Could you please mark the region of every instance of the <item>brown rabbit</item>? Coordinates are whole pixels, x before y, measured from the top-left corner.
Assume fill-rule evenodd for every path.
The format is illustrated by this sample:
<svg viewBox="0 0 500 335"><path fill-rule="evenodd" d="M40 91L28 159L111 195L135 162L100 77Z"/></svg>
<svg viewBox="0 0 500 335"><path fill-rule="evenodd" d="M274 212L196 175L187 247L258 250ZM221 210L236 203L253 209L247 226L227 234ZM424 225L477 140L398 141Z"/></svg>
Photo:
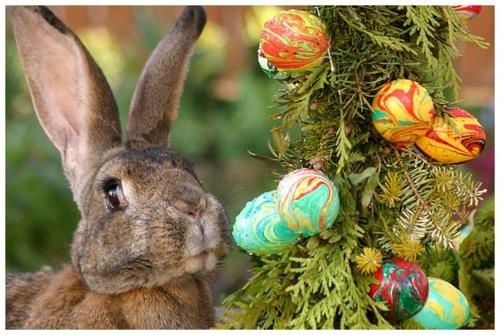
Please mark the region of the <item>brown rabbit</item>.
<svg viewBox="0 0 500 335"><path fill-rule="evenodd" d="M161 41L147 62L133 95L125 138L122 144L117 106L109 86L100 69L75 34L45 7L14 7L10 14L19 53L39 121L49 137L61 153L63 165L82 218L74 234L71 253L72 263L58 272L48 270L27 274L8 274L6 294L6 328L207 328L213 325L214 313L207 283L221 258L226 255L230 247L227 216L221 204L211 195L205 192L187 160L169 149L169 132L176 114L192 48L207 19L202 7L186 7L173 28Z"/></svg>

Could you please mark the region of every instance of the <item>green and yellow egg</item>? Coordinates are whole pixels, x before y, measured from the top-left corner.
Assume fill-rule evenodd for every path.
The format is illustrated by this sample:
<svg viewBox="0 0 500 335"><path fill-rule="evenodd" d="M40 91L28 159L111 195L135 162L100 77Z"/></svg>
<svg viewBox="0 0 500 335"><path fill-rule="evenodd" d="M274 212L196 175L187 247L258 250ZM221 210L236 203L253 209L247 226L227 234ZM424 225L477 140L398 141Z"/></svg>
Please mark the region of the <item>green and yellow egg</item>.
<svg viewBox="0 0 500 335"><path fill-rule="evenodd" d="M275 199L275 191L271 191L263 194L249 202L246 205L237 217L234 225L232 234L235 241L238 246L250 253L260 254L275 254L280 253L296 242L298 237L278 215Z"/></svg>
<svg viewBox="0 0 500 335"><path fill-rule="evenodd" d="M320 171L304 168L293 171L286 175L280 182L276 192L276 196L278 207L278 213L283 220L288 224L288 228L301 236L308 237L315 235L331 226L335 221L338 215L340 207L340 201L338 192L333 182L324 174Z"/></svg>
<svg viewBox="0 0 500 335"><path fill-rule="evenodd" d="M458 289L451 284L438 278L428 277L429 289L427 300L424 306L412 319L425 329L457 329L463 327L470 315L470 308L466 298Z"/></svg>

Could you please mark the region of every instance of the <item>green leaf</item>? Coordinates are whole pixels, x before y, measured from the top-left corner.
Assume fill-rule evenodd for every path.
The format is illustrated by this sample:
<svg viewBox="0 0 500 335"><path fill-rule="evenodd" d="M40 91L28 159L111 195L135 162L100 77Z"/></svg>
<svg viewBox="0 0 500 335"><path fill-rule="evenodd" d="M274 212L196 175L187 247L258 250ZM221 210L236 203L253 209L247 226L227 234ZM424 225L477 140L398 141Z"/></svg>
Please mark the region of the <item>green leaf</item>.
<svg viewBox="0 0 500 335"><path fill-rule="evenodd" d="M362 208L366 209L370 203L372 199L375 190L378 184L379 180L379 175L377 174L372 174L363 190L361 200Z"/></svg>
<svg viewBox="0 0 500 335"><path fill-rule="evenodd" d="M337 242L341 240L342 236L343 235L337 234L335 235L333 235L328 241L328 243L332 244Z"/></svg>
<svg viewBox="0 0 500 335"><path fill-rule="evenodd" d="M354 173L351 173L348 178L351 182L351 184L356 185L357 185L366 179L372 176L376 172L376 168L374 167L371 167L367 168L362 172L358 174Z"/></svg>
<svg viewBox="0 0 500 335"><path fill-rule="evenodd" d="M306 248L310 251L314 250L318 247L319 243L319 241L317 237L311 237L306 244Z"/></svg>
<svg viewBox="0 0 500 335"><path fill-rule="evenodd" d="M277 151L277 155L279 158L284 157L288 147L287 137L283 134L283 128L281 127L276 127L271 130L272 139L274 144Z"/></svg>

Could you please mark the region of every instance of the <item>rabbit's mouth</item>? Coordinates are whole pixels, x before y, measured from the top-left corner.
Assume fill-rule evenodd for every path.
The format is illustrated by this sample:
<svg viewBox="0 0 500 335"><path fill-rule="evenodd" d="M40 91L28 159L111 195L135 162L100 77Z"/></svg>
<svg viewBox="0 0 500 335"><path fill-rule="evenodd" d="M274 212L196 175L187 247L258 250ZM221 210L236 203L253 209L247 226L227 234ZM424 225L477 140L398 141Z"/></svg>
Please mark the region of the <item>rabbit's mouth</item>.
<svg viewBox="0 0 500 335"><path fill-rule="evenodd" d="M189 257L183 262L184 266L185 272L190 273L194 273L202 271L211 271L215 269L217 265L218 260L215 251L211 249L212 250L207 250L193 256Z"/></svg>

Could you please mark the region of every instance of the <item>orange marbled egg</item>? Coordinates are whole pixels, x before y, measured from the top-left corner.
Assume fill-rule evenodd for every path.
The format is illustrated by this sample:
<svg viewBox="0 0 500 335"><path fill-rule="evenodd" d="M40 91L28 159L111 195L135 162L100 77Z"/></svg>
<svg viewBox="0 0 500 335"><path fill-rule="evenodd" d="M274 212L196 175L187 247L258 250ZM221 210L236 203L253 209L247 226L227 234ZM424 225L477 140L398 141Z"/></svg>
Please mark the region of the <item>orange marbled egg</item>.
<svg viewBox="0 0 500 335"><path fill-rule="evenodd" d="M326 25L316 16L306 11L296 10L286 10L277 14L271 19L265 23L261 36L260 43L261 57L263 57L279 71L296 73L316 66L323 62L326 53L330 45L330 40L327 31Z"/></svg>

